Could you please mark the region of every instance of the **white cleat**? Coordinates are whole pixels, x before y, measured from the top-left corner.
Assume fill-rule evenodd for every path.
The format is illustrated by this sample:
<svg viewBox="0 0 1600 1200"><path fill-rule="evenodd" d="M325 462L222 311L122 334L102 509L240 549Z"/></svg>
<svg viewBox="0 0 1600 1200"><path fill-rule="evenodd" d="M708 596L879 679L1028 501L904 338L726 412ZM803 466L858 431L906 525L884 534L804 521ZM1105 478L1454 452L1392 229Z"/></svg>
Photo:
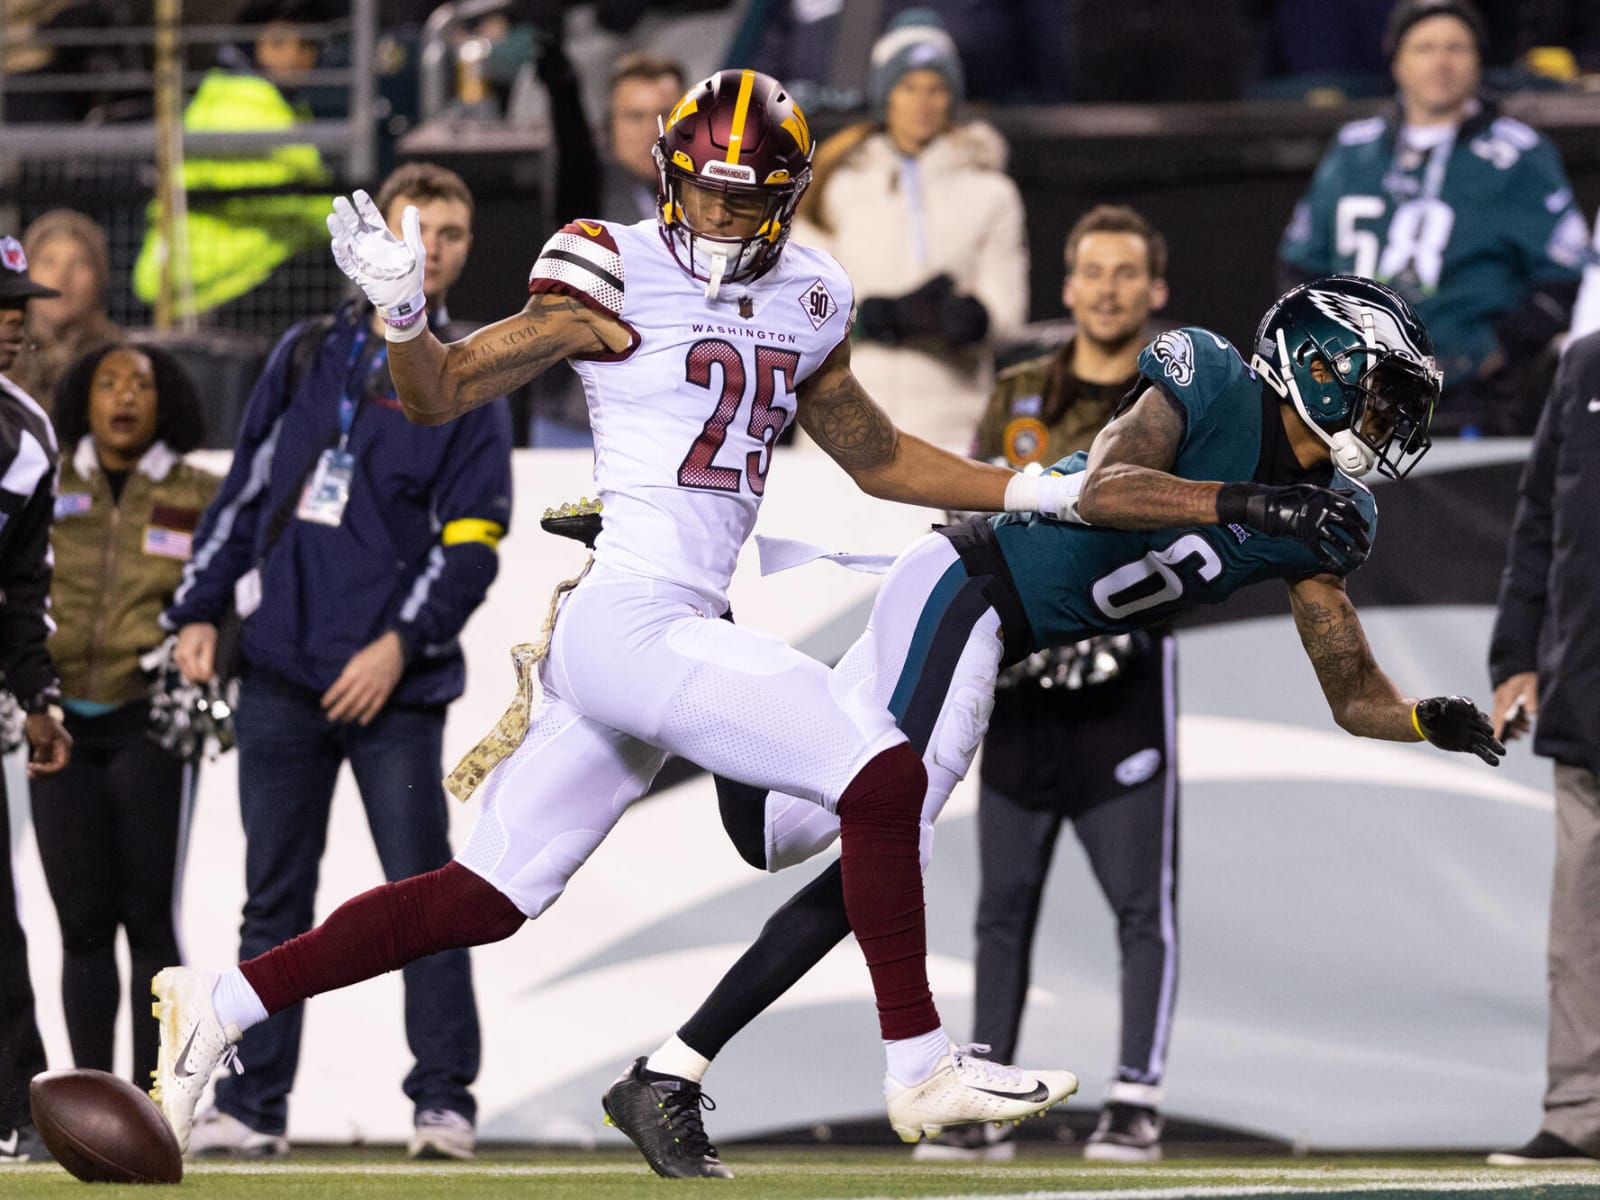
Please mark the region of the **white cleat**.
<svg viewBox="0 0 1600 1200"><path fill-rule="evenodd" d="M172 1127L181 1151L187 1151L196 1107L210 1077L224 1062L241 1074L236 1047L243 1034L236 1024L221 1025L215 1014L211 996L217 973L184 967L168 967L159 972L152 981L153 1013L160 1022L159 1053L150 1094Z"/></svg>
<svg viewBox="0 0 1600 1200"><path fill-rule="evenodd" d="M1079 1080L1069 1071L1026 1071L975 1057L973 1052L987 1047L953 1045L927 1081L908 1087L886 1078L889 1122L904 1142L917 1143L923 1135L936 1136L947 1126L996 1121L1016 1121L1039 1114L1076 1092Z"/></svg>

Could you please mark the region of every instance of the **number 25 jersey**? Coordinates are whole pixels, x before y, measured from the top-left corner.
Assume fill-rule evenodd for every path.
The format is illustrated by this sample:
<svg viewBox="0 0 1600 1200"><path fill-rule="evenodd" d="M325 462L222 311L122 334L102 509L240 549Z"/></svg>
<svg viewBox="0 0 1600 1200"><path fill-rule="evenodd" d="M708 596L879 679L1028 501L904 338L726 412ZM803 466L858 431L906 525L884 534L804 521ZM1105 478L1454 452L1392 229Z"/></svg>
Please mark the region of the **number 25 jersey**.
<svg viewBox="0 0 1600 1200"><path fill-rule="evenodd" d="M774 268L757 280L723 284L715 302L678 266L651 219L631 225L579 220L564 227L545 245L530 274L530 292L565 294L625 324L633 338L626 351L575 356L570 360L585 389L595 448L595 473L605 518L595 557L608 565L684 585L723 601L741 547L752 531L762 498L775 440L796 414L796 389L848 335L854 294L842 268L822 251L789 242Z"/></svg>

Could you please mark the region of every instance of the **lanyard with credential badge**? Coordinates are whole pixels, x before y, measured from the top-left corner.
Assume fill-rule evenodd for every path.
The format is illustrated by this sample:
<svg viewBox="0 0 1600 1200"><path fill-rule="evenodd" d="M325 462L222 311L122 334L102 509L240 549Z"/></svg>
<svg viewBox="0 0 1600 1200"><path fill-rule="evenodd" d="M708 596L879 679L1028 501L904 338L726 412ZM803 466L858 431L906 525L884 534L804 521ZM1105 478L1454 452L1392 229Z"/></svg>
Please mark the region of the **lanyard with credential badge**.
<svg viewBox="0 0 1600 1200"><path fill-rule="evenodd" d="M386 345L380 347L364 370L360 369L367 336L366 328L361 328L353 341L345 377L345 385L339 401L339 440L336 446L324 450L302 494L296 516L300 519L335 527L339 526L349 499L354 469L354 455L348 448L350 433L364 393L366 380L370 372L380 370L386 358Z"/></svg>

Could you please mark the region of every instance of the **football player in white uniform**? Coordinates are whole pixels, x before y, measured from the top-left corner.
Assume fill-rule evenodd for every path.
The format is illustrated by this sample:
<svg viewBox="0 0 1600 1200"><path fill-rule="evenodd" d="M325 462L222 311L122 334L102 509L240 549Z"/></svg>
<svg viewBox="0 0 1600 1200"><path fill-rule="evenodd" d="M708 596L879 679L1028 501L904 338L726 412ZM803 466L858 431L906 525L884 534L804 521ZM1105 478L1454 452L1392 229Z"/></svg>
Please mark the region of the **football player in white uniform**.
<svg viewBox="0 0 1600 1200"><path fill-rule="evenodd" d="M309 996L383 973L442 948L499 941L547 908L671 754L838 813L847 914L870 969L888 1061L885 1087L891 1124L909 1142L953 1124L1034 1115L1077 1089L1071 1072L1002 1068L964 1054L944 1033L927 984L918 822L927 778L921 761L882 704L773 637L720 620L738 552L754 526L776 437L792 418L870 495L939 509L1069 512L1074 498L1061 477L1025 476L950 454L896 430L852 376L848 359L852 285L827 254L787 242L792 215L810 178L811 140L804 116L777 81L750 70L725 70L695 85L662 122L658 218L626 227L579 220L559 231L539 253L524 310L450 345L438 342L423 319L422 250L415 211L407 210L396 238L364 193L336 200L330 222L335 260L365 291L387 323L391 371L408 418L439 425L570 359L587 389L604 522L590 570L564 601L536 680L541 693L521 736L509 738L483 780L481 814L458 859L437 872L378 888L348 902L316 929L221 975L177 967L155 979L163 1042L154 1092L183 1145L198 1093L244 1027ZM648 1096L636 1120L655 1120L663 1097ZM726 1173L707 1144L699 1174Z"/></svg>

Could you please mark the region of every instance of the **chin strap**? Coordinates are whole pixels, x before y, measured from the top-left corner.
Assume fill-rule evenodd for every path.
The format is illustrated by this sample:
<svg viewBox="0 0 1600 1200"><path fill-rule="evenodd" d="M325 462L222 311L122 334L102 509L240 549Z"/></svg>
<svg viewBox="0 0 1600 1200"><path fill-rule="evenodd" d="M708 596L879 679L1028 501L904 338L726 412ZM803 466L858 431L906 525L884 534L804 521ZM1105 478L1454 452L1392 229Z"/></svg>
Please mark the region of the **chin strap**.
<svg viewBox="0 0 1600 1200"><path fill-rule="evenodd" d="M1300 393L1294 373L1284 333L1281 329L1277 331L1278 363L1273 364L1258 354L1252 356L1251 366L1277 395L1290 401L1306 426L1329 447L1332 460L1337 468L1352 479L1369 473L1376 461L1376 452L1358 438L1352 430L1346 429L1331 434L1316 421Z"/></svg>
<svg viewBox="0 0 1600 1200"><path fill-rule="evenodd" d="M706 283L705 293L707 301L713 301L717 298L722 280L727 269L728 257L725 252L712 252L708 279Z"/></svg>
<svg viewBox="0 0 1600 1200"><path fill-rule="evenodd" d="M1349 430L1343 430L1333 435L1330 441L1333 461L1340 471L1352 478L1358 478L1370 472L1376 461L1376 452Z"/></svg>

